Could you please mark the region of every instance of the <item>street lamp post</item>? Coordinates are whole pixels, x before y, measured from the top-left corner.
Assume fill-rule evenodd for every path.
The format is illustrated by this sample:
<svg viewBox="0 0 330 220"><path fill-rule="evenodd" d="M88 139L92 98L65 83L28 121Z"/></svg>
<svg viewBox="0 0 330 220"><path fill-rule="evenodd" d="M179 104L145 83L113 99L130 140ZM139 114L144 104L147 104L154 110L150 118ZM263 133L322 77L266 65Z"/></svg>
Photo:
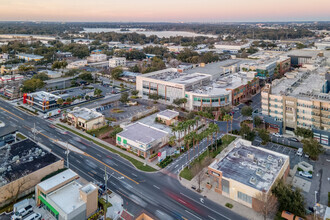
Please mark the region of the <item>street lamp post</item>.
<svg viewBox="0 0 330 220"><path fill-rule="evenodd" d="M70 152L68 146L68 142L66 143L67 149L65 153L67 158L67 168L69 168L69 154Z"/></svg>

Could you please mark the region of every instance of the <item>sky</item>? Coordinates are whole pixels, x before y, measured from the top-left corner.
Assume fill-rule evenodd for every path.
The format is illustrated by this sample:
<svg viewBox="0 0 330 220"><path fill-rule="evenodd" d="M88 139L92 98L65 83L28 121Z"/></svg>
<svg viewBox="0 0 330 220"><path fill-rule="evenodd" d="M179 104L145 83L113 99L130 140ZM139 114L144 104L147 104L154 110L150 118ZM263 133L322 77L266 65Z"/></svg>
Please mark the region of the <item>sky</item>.
<svg viewBox="0 0 330 220"><path fill-rule="evenodd" d="M75 21L98 22L205 22L253 22L258 21L262 22L271 21L330 21L330 0L164 0L61 0L0 0L0 21Z"/></svg>

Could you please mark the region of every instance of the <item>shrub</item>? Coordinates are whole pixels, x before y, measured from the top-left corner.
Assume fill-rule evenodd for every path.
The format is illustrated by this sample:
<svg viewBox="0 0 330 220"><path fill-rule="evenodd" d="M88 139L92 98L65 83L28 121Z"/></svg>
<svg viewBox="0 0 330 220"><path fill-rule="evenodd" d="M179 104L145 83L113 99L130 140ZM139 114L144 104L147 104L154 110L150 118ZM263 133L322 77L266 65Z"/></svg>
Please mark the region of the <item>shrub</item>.
<svg viewBox="0 0 330 220"><path fill-rule="evenodd" d="M298 166L297 171L303 171L303 169L299 167Z"/></svg>
<svg viewBox="0 0 330 220"><path fill-rule="evenodd" d="M167 156L164 160L159 163L159 166L162 168L166 167L167 165L173 161L173 159L169 156Z"/></svg>
<svg viewBox="0 0 330 220"><path fill-rule="evenodd" d="M308 171L308 173L313 174L313 171Z"/></svg>
<svg viewBox="0 0 330 220"><path fill-rule="evenodd" d="M233 205L230 203L226 203L225 206L231 209L232 207L233 209Z"/></svg>

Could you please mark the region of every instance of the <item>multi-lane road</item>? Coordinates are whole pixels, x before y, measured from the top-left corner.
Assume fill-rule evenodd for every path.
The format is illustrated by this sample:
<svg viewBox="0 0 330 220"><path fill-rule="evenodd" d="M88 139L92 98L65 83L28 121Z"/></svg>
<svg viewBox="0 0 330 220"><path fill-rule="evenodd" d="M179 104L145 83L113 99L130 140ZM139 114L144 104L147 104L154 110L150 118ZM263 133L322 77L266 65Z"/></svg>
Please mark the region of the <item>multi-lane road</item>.
<svg viewBox="0 0 330 220"><path fill-rule="evenodd" d="M108 188L122 196L124 200L124 208L131 207L134 213L137 214L143 210L159 218L170 219L222 219L246 219L232 211L205 198L203 203L200 202L200 195L182 186L174 175L170 175L166 172L145 173L137 170L125 159L69 132L65 132L55 127L48 121L25 113L17 109L7 102L0 100L0 120L7 124L17 127L18 131L31 138L36 138L36 141L49 148L54 153L66 160L65 148L57 143L61 142L68 143L83 151L83 153L70 152L69 157L70 168L89 181L100 182L104 181L105 166L109 175L112 175L108 182ZM33 131L34 125L38 131L38 135L34 135Z"/></svg>

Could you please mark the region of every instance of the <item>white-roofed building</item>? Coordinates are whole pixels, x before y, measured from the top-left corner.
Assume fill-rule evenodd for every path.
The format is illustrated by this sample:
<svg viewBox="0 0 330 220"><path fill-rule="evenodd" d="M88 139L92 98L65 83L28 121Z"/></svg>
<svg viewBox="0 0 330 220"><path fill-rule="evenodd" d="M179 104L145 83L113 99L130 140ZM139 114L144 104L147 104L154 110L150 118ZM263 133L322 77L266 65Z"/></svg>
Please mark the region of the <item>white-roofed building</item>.
<svg viewBox="0 0 330 220"><path fill-rule="evenodd" d="M168 125L168 126L173 124L178 120L179 112L174 111L169 109L167 109L163 111L158 113L157 115L157 119L160 121L161 121L167 125Z"/></svg>
<svg viewBox="0 0 330 220"><path fill-rule="evenodd" d="M74 219L86 219L93 214L97 210L98 200L98 187L91 183L84 185L80 180L78 175L73 170L68 169L38 184L35 188L36 199L37 205L43 204L44 208L48 211L57 219L69 220Z"/></svg>
<svg viewBox="0 0 330 220"><path fill-rule="evenodd" d="M92 109L85 108L75 107L72 111L67 114L67 120L69 124L71 124L77 128L81 128L86 131L90 130L97 129L105 125L105 116L100 113Z"/></svg>
<svg viewBox="0 0 330 220"><path fill-rule="evenodd" d="M149 126L139 122L136 122L125 127L123 131L117 134L116 139L116 144L121 147L125 148L129 151L132 151L140 156L142 152L145 158L150 155L163 146L168 143L169 137L169 133L161 130L154 127Z"/></svg>

